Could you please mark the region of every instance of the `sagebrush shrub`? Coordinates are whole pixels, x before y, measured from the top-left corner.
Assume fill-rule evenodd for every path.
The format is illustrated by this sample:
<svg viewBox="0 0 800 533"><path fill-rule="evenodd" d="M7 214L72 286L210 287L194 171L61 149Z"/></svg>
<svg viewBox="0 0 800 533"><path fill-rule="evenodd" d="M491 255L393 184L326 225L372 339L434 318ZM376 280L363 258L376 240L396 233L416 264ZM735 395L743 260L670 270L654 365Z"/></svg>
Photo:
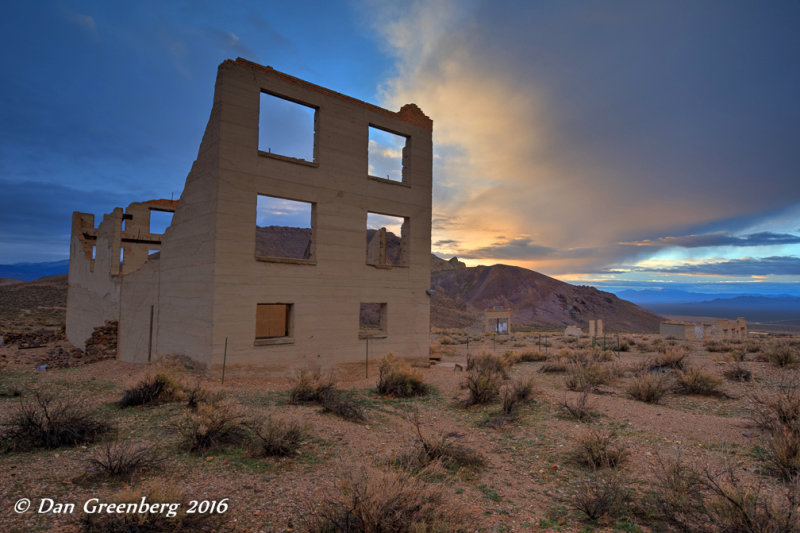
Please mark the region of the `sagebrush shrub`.
<svg viewBox="0 0 800 533"><path fill-rule="evenodd" d="M111 430L111 424L100 419L83 406L84 399L67 396L58 397L54 394L37 390L21 400L17 409L3 425L2 438L0 438L6 448L14 450L20 450L36 448L55 448L93 442L98 438Z"/></svg>
<svg viewBox="0 0 800 533"><path fill-rule="evenodd" d="M302 444L308 437L308 426L295 421L277 417L268 416L262 421L257 421L252 424L252 444L253 454L260 457L267 456L275 456L282 457L296 455Z"/></svg>
<svg viewBox="0 0 800 533"><path fill-rule="evenodd" d="M119 404L123 408L135 406L157 404L157 403L174 401L180 398L182 394L182 387L172 375L165 372L159 372L155 374L146 376L135 386L129 389L125 390Z"/></svg>
<svg viewBox="0 0 800 533"><path fill-rule="evenodd" d="M184 447L194 453L201 454L212 449L223 448L230 445L243 443L249 436L250 432L245 417L238 405L231 402L219 402L199 406L196 411L187 415L178 425L178 430L182 434Z"/></svg>
<svg viewBox="0 0 800 533"><path fill-rule="evenodd" d="M678 372L676 379L676 391L685 394L708 395L710 396L722 394L720 389L721 383L720 378L708 372L696 367L690 367L685 370Z"/></svg>
<svg viewBox="0 0 800 533"><path fill-rule="evenodd" d="M656 404L660 402L668 392L669 386L667 378L660 374L646 374L632 378L626 389L627 394L632 398L643 402Z"/></svg>
<svg viewBox="0 0 800 533"><path fill-rule="evenodd" d="M397 397L408 397L419 396L427 394L428 388L423 382L421 374L416 370L410 367L407 362L396 358L390 354L382 360L379 366L379 380L377 389L379 394L384 395L389 395Z"/></svg>
<svg viewBox="0 0 800 533"><path fill-rule="evenodd" d="M111 441L97 449L88 460L90 466L99 473L109 477L125 479L130 479L133 474L154 468L166 459L153 444L139 444L123 441Z"/></svg>

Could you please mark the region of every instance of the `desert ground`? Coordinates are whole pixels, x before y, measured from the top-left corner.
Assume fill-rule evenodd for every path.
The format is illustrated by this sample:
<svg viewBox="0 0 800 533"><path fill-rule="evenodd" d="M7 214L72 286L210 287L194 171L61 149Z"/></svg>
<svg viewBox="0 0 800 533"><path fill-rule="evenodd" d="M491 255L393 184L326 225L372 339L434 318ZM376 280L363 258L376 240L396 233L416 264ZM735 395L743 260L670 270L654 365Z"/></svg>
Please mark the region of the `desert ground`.
<svg viewBox="0 0 800 533"><path fill-rule="evenodd" d="M795 365L800 363L800 338L774 335L743 341L692 343L641 335L612 335L601 341L519 333L505 337L472 336L461 330L435 330L431 353L441 361L421 368L390 359L382 367L374 360L365 378L363 363L329 373L309 369L291 378L211 379L200 374L188 361L171 360L147 367L109 359L88 363L79 358L38 371L65 341L49 340L42 347L22 349L8 341L0 349L0 399L2 422L0 529L9 531L798 531L797 473L800 469L800 392ZM181 503L176 516L100 512L83 504L141 502ZM13 507L22 497L31 500L31 510L18 514Z"/></svg>

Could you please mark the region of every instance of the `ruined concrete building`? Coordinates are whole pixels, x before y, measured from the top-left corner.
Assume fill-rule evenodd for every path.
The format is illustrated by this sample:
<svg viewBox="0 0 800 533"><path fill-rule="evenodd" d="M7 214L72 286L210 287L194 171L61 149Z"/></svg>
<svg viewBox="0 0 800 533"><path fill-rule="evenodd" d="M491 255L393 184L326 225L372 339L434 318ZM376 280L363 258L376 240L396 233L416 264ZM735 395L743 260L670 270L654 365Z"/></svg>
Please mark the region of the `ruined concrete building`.
<svg viewBox="0 0 800 533"><path fill-rule="evenodd" d="M734 340L732 339L744 340L748 338L748 334L746 321L742 316L733 321L726 319L718 319L708 323L696 323L677 321L665 321L660 324L660 335L665 338L670 337L685 340Z"/></svg>
<svg viewBox="0 0 800 533"><path fill-rule="evenodd" d="M198 153L179 201L153 200L115 209L95 228L93 214L73 213L67 319L67 338L81 347L94 329L108 320L119 320L118 359L142 363L170 354L185 355L217 371L226 359L227 371L245 369L266 374L283 374L307 364L324 366L364 360L366 338L375 357L391 352L403 357L427 359L429 347L429 302L432 166L432 122L414 103L392 112L239 58L223 62L218 70L212 111ZM372 160L373 135L389 135L398 145L377 155L395 154L399 162L396 171L376 173ZM267 118L266 105L300 117L300 125L288 131L274 131L284 122ZM292 153L283 141L299 133L307 137L307 153ZM151 227L151 217L160 212L174 212L170 225L162 232Z"/></svg>

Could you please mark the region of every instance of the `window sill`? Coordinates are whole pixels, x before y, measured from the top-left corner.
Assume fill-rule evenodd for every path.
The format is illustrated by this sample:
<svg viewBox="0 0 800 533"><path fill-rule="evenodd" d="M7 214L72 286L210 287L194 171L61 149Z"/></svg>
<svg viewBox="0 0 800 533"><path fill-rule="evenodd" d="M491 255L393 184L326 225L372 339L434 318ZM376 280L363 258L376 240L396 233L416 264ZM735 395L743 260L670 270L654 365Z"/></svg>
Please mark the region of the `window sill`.
<svg viewBox="0 0 800 533"><path fill-rule="evenodd" d="M391 180L391 179L368 175L368 179L371 180L391 185L395 185L404 187L411 188L411 185L404 181Z"/></svg>
<svg viewBox="0 0 800 533"><path fill-rule="evenodd" d="M367 263L367 266L370 266L379 269L389 270L397 268L408 268L408 266L406 265L395 265L375 264Z"/></svg>
<svg viewBox="0 0 800 533"><path fill-rule="evenodd" d="M276 337L274 338L256 338L254 342L254 346L277 345L290 344L294 343L294 337Z"/></svg>
<svg viewBox="0 0 800 533"><path fill-rule="evenodd" d="M317 263L315 259L286 258L278 257L273 257L255 256L256 261L276 263L294 264L305 265L316 265Z"/></svg>
<svg viewBox="0 0 800 533"><path fill-rule="evenodd" d="M258 149L258 155L262 157L279 160L286 162L315 168L319 168L319 163L315 161L308 161L303 159L286 156L281 155L269 152L264 152Z"/></svg>
<svg viewBox="0 0 800 533"><path fill-rule="evenodd" d="M369 333L359 332L359 339L383 339L388 338L387 334L382 332L378 333Z"/></svg>

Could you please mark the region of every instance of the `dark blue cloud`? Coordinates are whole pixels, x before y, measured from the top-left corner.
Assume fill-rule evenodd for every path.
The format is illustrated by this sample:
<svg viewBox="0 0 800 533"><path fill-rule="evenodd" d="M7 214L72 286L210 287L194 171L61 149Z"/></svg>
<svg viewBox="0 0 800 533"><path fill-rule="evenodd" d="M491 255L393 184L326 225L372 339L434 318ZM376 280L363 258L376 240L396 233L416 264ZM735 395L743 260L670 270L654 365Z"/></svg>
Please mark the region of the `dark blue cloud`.
<svg viewBox="0 0 800 533"><path fill-rule="evenodd" d="M499 259L528 260L547 257L552 255L558 251L549 247L536 244L529 238L518 238L498 241L488 246L472 249L458 251L458 256L463 259L482 259L486 258Z"/></svg>
<svg viewBox="0 0 800 533"><path fill-rule="evenodd" d="M796 244L800 243L800 235L774 233L770 232L758 232L741 237L720 233L700 235L670 236L655 239L621 243L622 245L656 247L677 247L690 248L724 246L744 247L777 245Z"/></svg>

